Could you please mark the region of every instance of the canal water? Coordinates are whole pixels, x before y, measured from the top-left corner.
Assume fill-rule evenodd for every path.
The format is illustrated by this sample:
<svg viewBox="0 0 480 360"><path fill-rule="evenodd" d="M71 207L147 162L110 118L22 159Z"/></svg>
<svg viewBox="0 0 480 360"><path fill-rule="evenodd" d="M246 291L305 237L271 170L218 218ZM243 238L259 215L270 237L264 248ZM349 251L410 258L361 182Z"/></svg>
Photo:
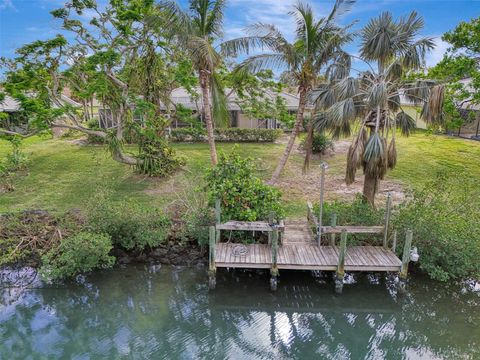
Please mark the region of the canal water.
<svg viewBox="0 0 480 360"><path fill-rule="evenodd" d="M0 290L0 359L376 359L480 359L480 294L467 285L448 286L419 277L412 278L405 294L398 294L392 277L370 275L350 277L342 295L334 295L332 279L322 274L313 272L283 272L276 293L268 291L268 273L255 271L218 271L217 290L208 292L206 269L198 268L136 265L99 272L60 286L41 286L24 290L13 288Z"/></svg>

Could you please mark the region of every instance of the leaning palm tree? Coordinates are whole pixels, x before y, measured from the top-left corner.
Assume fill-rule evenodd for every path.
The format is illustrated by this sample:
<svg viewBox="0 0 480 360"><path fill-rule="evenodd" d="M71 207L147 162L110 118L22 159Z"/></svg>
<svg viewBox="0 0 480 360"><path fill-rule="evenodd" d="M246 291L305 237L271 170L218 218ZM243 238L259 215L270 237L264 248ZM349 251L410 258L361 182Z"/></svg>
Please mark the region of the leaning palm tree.
<svg viewBox="0 0 480 360"><path fill-rule="evenodd" d="M292 12L297 25L294 42L290 43L286 38L275 26L261 23L256 24L247 28L248 36L228 41L222 44L222 52L227 55L236 55L241 52L249 53L254 48L268 49L270 53L263 53L249 57L238 66L237 71L247 70L254 72L266 67L287 71L297 86L299 97L299 104L296 116L296 120L289 140L269 183L275 184L285 166L294 145L296 137L303 122L305 109L307 104L308 96L321 70L333 60L343 63L348 68L349 58L341 48L345 43L350 41L353 35L348 32L348 27L341 27L334 23L337 17L348 10L355 0L337 0L330 14L317 20L310 5L301 2L297 4Z"/></svg>
<svg viewBox="0 0 480 360"><path fill-rule="evenodd" d="M218 126L225 124L228 118L225 93L216 71L223 63L222 54L218 51L219 41L223 34L223 16L226 0L190 0L189 11L183 11L174 1L163 1L160 6L171 18L171 29L179 41L179 45L189 56L198 75L202 96L202 110L206 126L212 164L217 165L217 156L214 135L214 123Z"/></svg>
<svg viewBox="0 0 480 360"><path fill-rule="evenodd" d="M361 31L360 59L366 63L370 70L360 72L357 77L348 76L340 79L333 73L329 75L329 82L322 85L312 93L318 111L314 118L314 125L317 131L331 130L333 136L337 138L342 135L350 136L352 128L357 129L347 155L346 183L350 184L354 182L357 169L362 167L365 176L363 194L365 200L374 207L374 199L379 187L379 183L384 177L388 169L393 169L397 161L395 137L398 130L407 137L415 126L415 120L403 110L401 98L405 97L411 102L417 105L424 105L420 116L429 123L442 121L443 86L427 79L409 80L410 72L424 68L426 53L435 46L431 38L418 36L424 25L423 19L413 12L407 17L395 21L390 13L386 12L371 20Z"/></svg>

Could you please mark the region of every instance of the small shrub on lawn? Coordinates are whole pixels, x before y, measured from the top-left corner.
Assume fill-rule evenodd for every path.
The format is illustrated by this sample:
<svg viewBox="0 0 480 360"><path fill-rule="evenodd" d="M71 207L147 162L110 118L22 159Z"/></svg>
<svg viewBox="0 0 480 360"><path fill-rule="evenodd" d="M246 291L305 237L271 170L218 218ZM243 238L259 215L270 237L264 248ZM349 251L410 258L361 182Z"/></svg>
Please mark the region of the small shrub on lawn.
<svg viewBox="0 0 480 360"><path fill-rule="evenodd" d="M325 154L326 150L333 149L333 141L324 134L315 132L313 136L312 145L312 152L315 154ZM305 149L305 142L306 138L304 138L301 143L301 147Z"/></svg>
<svg viewBox="0 0 480 360"><path fill-rule="evenodd" d="M22 138L13 136L15 137L9 137L8 140L12 147L11 152L7 154L5 158L0 161L0 177L7 176L12 173L22 170L26 169L27 164L27 160L26 156L22 150Z"/></svg>
<svg viewBox="0 0 480 360"><path fill-rule="evenodd" d="M136 157L141 161L136 166L137 173L158 177L166 177L172 174L182 166L185 165L185 158L177 156L175 151L164 137L158 135L162 128L152 121L148 128L138 130L137 136L138 140L139 153Z"/></svg>
<svg viewBox="0 0 480 360"><path fill-rule="evenodd" d="M280 202L281 194L279 190L274 187L264 184L261 179L254 175L254 164L250 158L241 158L234 149L230 155L221 154L219 161L217 166L209 170L206 177L210 204L213 205L216 199L220 199L222 208L222 221L233 220L245 221L268 220L270 213L275 214L277 218L284 218L284 209Z"/></svg>
<svg viewBox="0 0 480 360"><path fill-rule="evenodd" d="M86 232L79 232L79 233L63 239L58 247L52 249L42 257L42 264L41 272L44 277L53 280L62 279L72 277L78 274L101 268L107 268L113 266L116 259L108 254L112 248L111 239L109 235Z"/></svg>
<svg viewBox="0 0 480 360"><path fill-rule="evenodd" d="M455 279L480 278L480 196L478 190L478 179L472 178L457 172L439 174L426 184L422 190L414 192L412 200L400 206L393 219L395 228L399 230L399 241L398 252L402 251L402 243L407 229L413 229L413 245L418 247L420 255L420 268L425 271L434 279L444 281Z"/></svg>
<svg viewBox="0 0 480 360"><path fill-rule="evenodd" d="M99 136L89 134L88 133L87 138L88 143L93 144L103 144L105 143L105 139ZM86 125L89 129L94 130L101 130L100 127L99 123L97 118L92 118L86 122Z"/></svg>
<svg viewBox="0 0 480 360"><path fill-rule="evenodd" d="M143 207L137 202L133 200L126 200L115 202L110 200L107 193L99 191L95 197L88 203L87 210L88 226L92 232L99 233L106 233L111 237L113 245L120 247L126 250L136 250L140 251L147 247L153 247L157 246L166 240L169 234L170 226L170 219L159 209L151 207Z"/></svg>

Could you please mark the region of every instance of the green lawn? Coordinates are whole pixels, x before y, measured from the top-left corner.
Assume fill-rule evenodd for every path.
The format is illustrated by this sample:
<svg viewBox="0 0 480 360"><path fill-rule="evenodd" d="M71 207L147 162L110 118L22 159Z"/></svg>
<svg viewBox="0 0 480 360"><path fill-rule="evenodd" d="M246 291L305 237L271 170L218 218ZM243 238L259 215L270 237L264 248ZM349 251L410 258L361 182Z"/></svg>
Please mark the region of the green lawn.
<svg viewBox="0 0 480 360"><path fill-rule="evenodd" d="M209 164L208 144L175 144L177 152L187 157L187 166L169 179L151 179L135 175L130 167L112 161L101 146L81 146L65 140L31 138L24 143L24 151L28 157L28 174L20 174L14 181L15 191L0 194L0 212L24 209L43 209L62 211L74 208L82 208L91 195L101 186L109 188L115 198L134 197L146 205L166 206L177 201L189 201L196 191L202 191L203 175ZM397 168L388 175L389 180L398 181L407 186L419 187L434 172L441 169L448 169L467 172L471 176L480 179L480 143L471 141L419 133L407 139L401 138L398 143L399 158ZM266 178L271 174L278 158L284 149L284 144L239 144L239 152L243 155L253 157L258 163L259 175ZM293 178L294 187L302 191L302 177L301 172L302 154L294 153L285 172L285 179ZM304 198L295 195L295 189L283 188L289 215L293 215L304 211ZM345 153L326 159L330 166L329 173L338 175L343 174L345 167ZM0 157L5 156L9 150L9 144L0 140ZM229 144L218 144L219 151L228 151L235 145ZM316 159L312 167L317 172L320 160ZM312 192L311 197L315 199L319 195Z"/></svg>

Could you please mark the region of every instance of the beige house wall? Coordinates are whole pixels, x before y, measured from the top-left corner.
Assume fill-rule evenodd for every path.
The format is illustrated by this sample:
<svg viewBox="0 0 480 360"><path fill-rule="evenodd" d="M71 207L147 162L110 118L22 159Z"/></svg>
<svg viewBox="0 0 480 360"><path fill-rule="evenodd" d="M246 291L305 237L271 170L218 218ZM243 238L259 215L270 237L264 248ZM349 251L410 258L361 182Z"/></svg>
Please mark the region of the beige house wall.
<svg viewBox="0 0 480 360"><path fill-rule="evenodd" d="M238 114L237 127L242 128L257 128L258 126L258 120L256 119L252 119L243 113L241 112Z"/></svg>

